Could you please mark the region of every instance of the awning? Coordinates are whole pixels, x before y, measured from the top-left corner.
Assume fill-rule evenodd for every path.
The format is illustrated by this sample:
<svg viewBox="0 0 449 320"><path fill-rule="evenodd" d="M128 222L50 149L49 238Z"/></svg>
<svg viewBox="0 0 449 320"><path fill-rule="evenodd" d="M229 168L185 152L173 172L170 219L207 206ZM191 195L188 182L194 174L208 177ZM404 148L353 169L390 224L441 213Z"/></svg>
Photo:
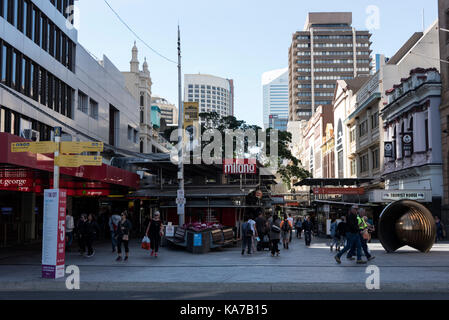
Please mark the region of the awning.
<svg viewBox="0 0 449 320"><path fill-rule="evenodd" d="M242 197L246 196L250 193L258 189L258 186L255 185L251 186L243 186L243 189L240 189L240 186L225 186L227 185L213 186L212 185L207 187L204 186L200 187L185 187L185 198L219 198L238 197ZM139 198L137 199L146 198L153 198L157 197L162 198L171 198L173 199L177 197L177 189L172 188L170 189L141 189L129 195L128 198Z"/></svg>
<svg viewBox="0 0 449 320"><path fill-rule="evenodd" d="M337 179L339 178L331 179L317 179L309 178L301 181L295 184L295 186L350 186L357 186L366 183L370 183L374 180L372 179L356 179L358 178L350 179L352 178L346 179Z"/></svg>
<svg viewBox="0 0 449 320"><path fill-rule="evenodd" d="M354 205L361 207L377 207L380 205L370 204L351 203L334 201L318 200L314 200L316 201L312 201L313 203L324 204L329 204L347 206L356 206Z"/></svg>

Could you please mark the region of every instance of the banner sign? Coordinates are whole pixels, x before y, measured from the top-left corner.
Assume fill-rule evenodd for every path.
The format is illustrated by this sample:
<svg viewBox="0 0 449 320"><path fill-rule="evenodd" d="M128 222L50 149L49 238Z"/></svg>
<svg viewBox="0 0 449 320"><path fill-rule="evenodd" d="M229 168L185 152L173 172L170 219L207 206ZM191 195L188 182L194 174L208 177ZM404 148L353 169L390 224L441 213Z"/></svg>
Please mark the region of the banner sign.
<svg viewBox="0 0 449 320"><path fill-rule="evenodd" d="M20 143L12 143L11 146L11 152L14 153L28 152L40 154L48 154L53 153L57 151L58 147L57 143L53 142L22 142Z"/></svg>
<svg viewBox="0 0 449 320"><path fill-rule="evenodd" d="M257 172L257 160L255 159L225 159L223 165L223 171L225 175L246 174L256 174Z"/></svg>
<svg viewBox="0 0 449 320"><path fill-rule="evenodd" d="M382 200L390 201L411 200L417 201L421 201L426 199L426 193L417 191L415 192L405 191L401 191L397 190L399 191L385 191L382 196Z"/></svg>
<svg viewBox="0 0 449 320"><path fill-rule="evenodd" d="M67 154L79 154L85 152L103 152L104 147L104 143L102 142L61 142L60 153Z"/></svg>
<svg viewBox="0 0 449 320"><path fill-rule="evenodd" d="M384 147L384 153L386 158L393 158L394 156L393 151L393 143L391 142L385 142Z"/></svg>
<svg viewBox="0 0 449 320"><path fill-rule="evenodd" d="M65 224L66 218L67 192L64 190L58 189L44 190L44 214L43 237L42 260L42 277L48 279L56 279L64 277L65 261Z"/></svg>
<svg viewBox="0 0 449 320"><path fill-rule="evenodd" d="M314 188L312 192L316 195L364 195L365 193L365 189L363 188Z"/></svg>
<svg viewBox="0 0 449 320"><path fill-rule="evenodd" d="M194 241L193 246L196 247L201 247L202 245L202 233L195 233L194 236Z"/></svg>
<svg viewBox="0 0 449 320"><path fill-rule="evenodd" d="M406 152L412 152L413 150L413 135L408 133L406 135L405 133L402 139L403 145L403 151Z"/></svg>
<svg viewBox="0 0 449 320"><path fill-rule="evenodd" d="M55 165L61 167L69 167L76 168L82 166L102 166L102 157L100 156L89 156L69 155L61 155L55 158Z"/></svg>

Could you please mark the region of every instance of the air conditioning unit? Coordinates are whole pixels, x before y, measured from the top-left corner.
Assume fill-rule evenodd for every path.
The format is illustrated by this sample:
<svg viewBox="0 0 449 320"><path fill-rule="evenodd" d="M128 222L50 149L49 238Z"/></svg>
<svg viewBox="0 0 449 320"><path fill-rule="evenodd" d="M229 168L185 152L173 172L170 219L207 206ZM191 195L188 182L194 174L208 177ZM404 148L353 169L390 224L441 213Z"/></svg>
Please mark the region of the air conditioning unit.
<svg viewBox="0 0 449 320"><path fill-rule="evenodd" d="M24 129L22 133L22 136L26 139L30 140L35 141L35 142L40 141L40 134L38 131L30 129Z"/></svg>

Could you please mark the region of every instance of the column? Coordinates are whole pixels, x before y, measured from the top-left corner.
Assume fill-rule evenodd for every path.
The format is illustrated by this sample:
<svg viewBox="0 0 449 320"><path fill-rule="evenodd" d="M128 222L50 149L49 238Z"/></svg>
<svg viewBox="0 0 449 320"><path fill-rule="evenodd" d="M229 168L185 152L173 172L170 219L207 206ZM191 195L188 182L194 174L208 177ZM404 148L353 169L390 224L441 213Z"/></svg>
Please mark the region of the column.
<svg viewBox="0 0 449 320"><path fill-rule="evenodd" d="M20 237L20 242L32 240L36 238L35 231L35 226L36 222L35 213L36 201L36 197L34 193L21 193L21 214L20 221L21 225L19 230L21 230Z"/></svg>

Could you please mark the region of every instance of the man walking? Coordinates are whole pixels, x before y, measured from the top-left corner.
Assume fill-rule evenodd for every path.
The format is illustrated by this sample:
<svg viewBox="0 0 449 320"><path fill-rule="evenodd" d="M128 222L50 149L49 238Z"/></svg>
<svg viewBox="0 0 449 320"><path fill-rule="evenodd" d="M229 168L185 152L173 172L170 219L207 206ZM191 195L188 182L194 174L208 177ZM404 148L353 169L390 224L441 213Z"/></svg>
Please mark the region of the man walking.
<svg viewBox="0 0 449 320"><path fill-rule="evenodd" d="M357 264L366 264L367 262L362 260L361 255L361 244L359 232L359 228L357 218L357 208L353 207L350 212L347 218L347 231L348 229L347 238L347 243L343 250L342 250L334 257L337 263L341 264L341 257L349 250L355 245L357 257Z"/></svg>
<svg viewBox="0 0 449 320"><path fill-rule="evenodd" d="M252 244L252 238L254 235L252 227L250 221L248 221L252 219L249 218L247 222L243 223L242 228L242 255L246 254L245 253L245 249L247 248L247 252L249 256L251 254Z"/></svg>
<svg viewBox="0 0 449 320"><path fill-rule="evenodd" d="M117 232L118 224L120 223L121 219L120 215L119 215L116 213L109 218L109 227L110 231L112 248L112 252L114 253L117 247Z"/></svg>
<svg viewBox="0 0 449 320"><path fill-rule="evenodd" d="M362 208L361 208L357 211L357 222L359 229L359 235L361 246L362 249L368 261L375 259L375 257L371 255L371 254L368 249L368 240L364 238L363 234L368 231L368 225L364 219L364 216L366 216L366 211ZM355 248L354 243L348 255L348 259L353 260L353 257L355 252Z"/></svg>
<svg viewBox="0 0 449 320"><path fill-rule="evenodd" d="M311 244L312 237L313 225L311 221L310 220L310 216L307 216L306 219L303 224L303 228L305 237L305 242L306 246L310 246Z"/></svg>

